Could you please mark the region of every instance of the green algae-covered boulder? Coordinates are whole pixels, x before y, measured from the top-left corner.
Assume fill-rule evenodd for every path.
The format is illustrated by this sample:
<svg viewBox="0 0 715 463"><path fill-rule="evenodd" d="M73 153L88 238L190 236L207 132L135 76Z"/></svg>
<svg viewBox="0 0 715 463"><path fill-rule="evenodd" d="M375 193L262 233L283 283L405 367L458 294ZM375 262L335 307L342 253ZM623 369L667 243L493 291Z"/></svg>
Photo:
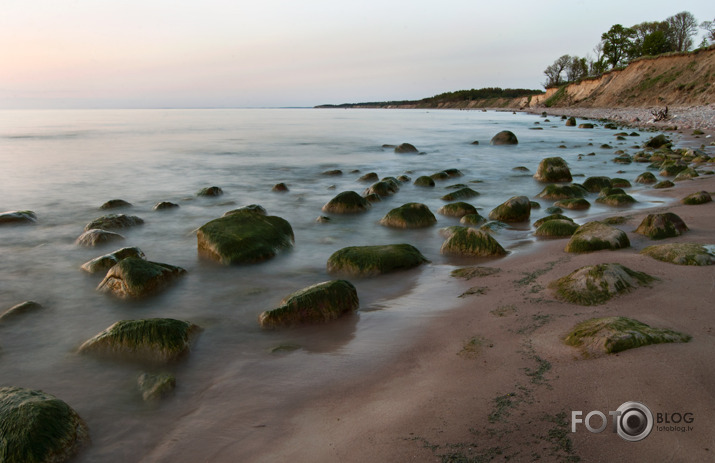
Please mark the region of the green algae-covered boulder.
<svg viewBox="0 0 715 463"><path fill-rule="evenodd" d="M213 220L199 228L197 232L198 253L226 265L233 264L247 264L260 262L272 258L280 251L293 246L294 236L291 225L285 220L276 216L266 216L250 211L243 211L228 216Z"/></svg>
<svg viewBox="0 0 715 463"><path fill-rule="evenodd" d="M504 130L498 133L490 140L490 145L514 145L518 144L518 140L516 136L513 132Z"/></svg>
<svg viewBox="0 0 715 463"><path fill-rule="evenodd" d="M655 189L662 189L674 187L675 185L672 181L666 180L664 180L653 185L654 190Z"/></svg>
<svg viewBox="0 0 715 463"><path fill-rule="evenodd" d="M124 236L115 232L98 229L92 229L83 233L76 239L75 244L85 247L93 247L105 244L125 240Z"/></svg>
<svg viewBox="0 0 715 463"><path fill-rule="evenodd" d="M144 220L136 216L129 216L122 214L108 214L110 215L103 216L96 219L87 224L84 229L86 231L94 229L110 230L128 228L134 226L144 224Z"/></svg>
<svg viewBox="0 0 715 463"><path fill-rule="evenodd" d="M457 190L444 195L441 199L445 201L456 201L462 199L468 199L479 195L478 192L468 187L464 187Z"/></svg>
<svg viewBox="0 0 715 463"><path fill-rule="evenodd" d="M674 179L675 182L687 180L690 180L696 177L699 177L699 175L695 169L689 167L685 169L678 173Z"/></svg>
<svg viewBox="0 0 715 463"><path fill-rule="evenodd" d="M636 177L635 181L636 183L645 184L652 184L657 182L657 180L654 174L650 172L645 172Z"/></svg>
<svg viewBox="0 0 715 463"><path fill-rule="evenodd" d="M137 383L139 390L142 394L143 400L148 401L158 400L173 392L176 386L176 379L174 375L164 372L156 374L145 373L140 374L137 380Z"/></svg>
<svg viewBox="0 0 715 463"><path fill-rule="evenodd" d="M540 237L567 237L572 236L574 232L578 229L579 225L574 223L571 219L566 220L557 219L553 220L549 220L541 224L537 229L534 234Z"/></svg>
<svg viewBox="0 0 715 463"><path fill-rule="evenodd" d="M0 213L0 225L11 224L33 224L37 222L37 218L35 212L24 210L26 211L9 211Z"/></svg>
<svg viewBox="0 0 715 463"><path fill-rule="evenodd" d="M577 324L564 338L565 344L580 348L585 356L594 357L621 352L625 350L653 344L680 342L687 342L691 339L689 335L666 329L654 328L636 320L624 317L607 317L603 318L593 318Z"/></svg>
<svg viewBox="0 0 715 463"><path fill-rule="evenodd" d="M533 225L538 228L539 227L544 223L550 220L565 220L573 222L573 219L559 213L554 213L542 218L535 221Z"/></svg>
<svg viewBox="0 0 715 463"><path fill-rule="evenodd" d="M68 461L85 445L90 441L87 425L77 413L65 402L45 392L17 387L0 387L0 461L4 463L59 463Z"/></svg>
<svg viewBox="0 0 715 463"><path fill-rule="evenodd" d="M553 183L572 182L572 176L566 161L560 157L549 157L541 160L534 177L537 181L549 183Z"/></svg>
<svg viewBox="0 0 715 463"><path fill-rule="evenodd" d="M223 214L224 217L238 213L247 212L252 212L257 213L261 215L267 215L267 211L261 206L257 204L251 204L249 205L240 207L240 208L229 211Z"/></svg>
<svg viewBox="0 0 715 463"><path fill-rule="evenodd" d="M614 188L629 188L633 185L627 180L622 178L612 178L611 181L611 187Z"/></svg>
<svg viewBox="0 0 715 463"><path fill-rule="evenodd" d="M152 209L155 211L159 211L175 209L181 207L177 204L172 202L166 201L162 201L155 204Z"/></svg>
<svg viewBox="0 0 715 463"><path fill-rule="evenodd" d="M582 123L578 125L578 128L587 129L592 129L595 127L594 124L590 123Z"/></svg>
<svg viewBox="0 0 715 463"><path fill-rule="evenodd" d="M689 229L682 219L676 214L668 212L669 213L648 214L635 231L652 239L661 239L678 236Z"/></svg>
<svg viewBox="0 0 715 463"><path fill-rule="evenodd" d="M34 301L25 301L10 308L0 314L0 323L13 319L25 314L29 313L34 312L43 308L42 305Z"/></svg>
<svg viewBox="0 0 715 463"><path fill-rule="evenodd" d="M438 221L426 205L419 203L407 203L388 212L379 222L382 225L394 228L411 229L429 227Z"/></svg>
<svg viewBox="0 0 715 463"><path fill-rule="evenodd" d="M345 280L333 280L316 284L300 290L284 298L276 309L262 312L259 317L259 323L262 328L270 328L285 327L303 324L325 323L357 310L359 306L357 291L351 283Z"/></svg>
<svg viewBox="0 0 715 463"><path fill-rule="evenodd" d="M414 185L416 186L423 187L432 187L436 186L434 181L431 177L427 176L420 176L414 181Z"/></svg>
<svg viewBox="0 0 715 463"><path fill-rule="evenodd" d="M505 222L523 222L529 220L531 209L531 203L527 196L514 196L490 211L489 215L489 219Z"/></svg>
<svg viewBox="0 0 715 463"><path fill-rule="evenodd" d="M652 138L644 143L644 147L648 149L657 149L662 147L672 142L663 134L661 134Z"/></svg>
<svg viewBox="0 0 715 463"><path fill-rule="evenodd" d="M715 265L715 246L711 245L703 245L695 243L668 243L670 244L655 245L649 246L643 249L640 253L649 256L658 260L679 265L694 265L698 266Z"/></svg>
<svg viewBox="0 0 715 463"><path fill-rule="evenodd" d="M447 216L460 218L466 215L471 214L477 214L476 208L472 205L468 203L459 201L461 202L456 202L447 204L439 208L437 212L440 214Z"/></svg>
<svg viewBox="0 0 715 463"><path fill-rule="evenodd" d="M322 211L324 212L340 214L350 214L363 212L369 209L371 205L367 200L356 192L352 191L346 191L340 193L322 207Z"/></svg>
<svg viewBox="0 0 715 463"><path fill-rule="evenodd" d="M399 186L397 182L383 181L378 182L374 183L369 187L363 191L363 196L370 196L368 195L376 194L382 197L386 197L391 195L395 193L399 190Z"/></svg>
<svg viewBox="0 0 715 463"><path fill-rule="evenodd" d="M204 197L215 197L223 195L223 191L220 187L216 186L212 186L210 187L202 188L201 190L197 192L197 196Z"/></svg>
<svg viewBox="0 0 715 463"><path fill-rule="evenodd" d="M409 143L402 143L394 148L394 152L397 153L418 153L418 149L413 145Z"/></svg>
<svg viewBox="0 0 715 463"><path fill-rule="evenodd" d="M332 273L355 276L374 276L386 273L414 268L429 261L414 246L407 244L392 244L390 245L361 246L346 247L337 251L330 256L327 262L327 272Z"/></svg>
<svg viewBox="0 0 715 463"><path fill-rule="evenodd" d="M187 273L183 268L161 263L147 261L140 257L126 257L110 268L105 277L97 287L98 291L111 294L121 299L136 299L146 297L158 292L166 287L179 277Z"/></svg>
<svg viewBox="0 0 715 463"><path fill-rule="evenodd" d="M593 221L580 226L572 236L565 249L566 252L573 252L577 253L597 251L607 249L611 250L625 248L630 246L630 242L625 232L612 226L597 221Z"/></svg>
<svg viewBox="0 0 715 463"><path fill-rule="evenodd" d="M537 195L538 198L554 200L581 198L585 196L587 192L583 187L576 185L563 185L549 184Z"/></svg>
<svg viewBox="0 0 715 463"><path fill-rule="evenodd" d="M604 176L587 177L583 183L583 187L589 192L594 193L598 193L604 188L611 187L611 178Z"/></svg>
<svg viewBox="0 0 715 463"><path fill-rule="evenodd" d="M659 172L659 175L666 177L673 177L686 170L687 166L683 164L677 163L663 163Z"/></svg>
<svg viewBox="0 0 715 463"><path fill-rule="evenodd" d="M571 303L588 306L602 304L615 296L629 291L640 286L646 286L656 279L645 273L635 271L616 263L610 263L583 267L553 282L549 285L555 289L557 297Z"/></svg>
<svg viewBox="0 0 715 463"><path fill-rule="evenodd" d="M452 177L446 172L444 171L440 171L430 175L430 178L434 180L446 180Z"/></svg>
<svg viewBox="0 0 715 463"><path fill-rule="evenodd" d="M477 213L472 214L466 214L460 218L460 223L466 225L479 225L487 221L486 219Z"/></svg>
<svg viewBox="0 0 715 463"><path fill-rule="evenodd" d="M577 125L575 117L569 117L566 122L565 125L566 126L575 126Z"/></svg>
<svg viewBox="0 0 715 463"><path fill-rule="evenodd" d="M584 210L590 208L591 205L589 201L583 198L574 198L568 199L560 200L554 203L555 206L566 209L573 210Z"/></svg>
<svg viewBox="0 0 715 463"><path fill-rule="evenodd" d="M125 200L119 199L113 199L106 202L100 206L99 210L105 210L130 207L133 205Z"/></svg>
<svg viewBox="0 0 715 463"><path fill-rule="evenodd" d="M79 349L79 353L88 353L139 361L159 362L164 363L180 359L188 354L193 339L202 328L190 322L166 318L154 318L139 320L125 320L117 322L82 344Z"/></svg>
<svg viewBox="0 0 715 463"><path fill-rule="evenodd" d="M698 205L707 203L712 201L712 197L708 192L704 191L700 191L691 194L682 199L681 202L686 205Z"/></svg>
<svg viewBox="0 0 715 463"><path fill-rule="evenodd" d="M604 204L609 206L618 207L622 207L631 205L637 201L631 196L627 194L623 193L618 193L616 194L611 194L603 196L599 196L596 200L597 203Z"/></svg>
<svg viewBox="0 0 715 463"><path fill-rule="evenodd" d="M358 181L363 182L374 182L378 180L379 178L378 174L374 172L370 172L363 175L357 179Z"/></svg>
<svg viewBox="0 0 715 463"><path fill-rule="evenodd" d="M483 257L502 256L507 254L503 247L492 237L486 232L465 227L456 227L451 234L442 245L440 249L441 254L455 256L479 256Z"/></svg>
<svg viewBox="0 0 715 463"><path fill-rule="evenodd" d="M81 267L81 269L89 273L96 273L106 271L122 260L129 257L137 257L142 259L146 258L144 254L138 247L126 247L105 255L93 259L85 263Z"/></svg>

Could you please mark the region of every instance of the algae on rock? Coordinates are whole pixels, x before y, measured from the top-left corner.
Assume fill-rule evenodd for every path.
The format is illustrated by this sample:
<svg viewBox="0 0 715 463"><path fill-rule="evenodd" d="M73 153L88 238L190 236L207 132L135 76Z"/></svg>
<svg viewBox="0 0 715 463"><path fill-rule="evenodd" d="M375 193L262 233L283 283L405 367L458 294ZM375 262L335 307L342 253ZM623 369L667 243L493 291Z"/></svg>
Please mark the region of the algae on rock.
<svg viewBox="0 0 715 463"><path fill-rule="evenodd" d="M607 263L579 268L570 274L551 283L558 297L569 302L581 305L596 305L604 303L616 295L621 294L639 286L646 286L656 279L645 273L632 270L619 264L613 263Z"/></svg>
<svg viewBox="0 0 715 463"><path fill-rule="evenodd" d="M337 251L330 256L327 262L327 272L356 276L373 276L386 273L414 268L429 261L414 246L407 244L391 244L392 245L356 246L347 247Z"/></svg>
<svg viewBox="0 0 715 463"><path fill-rule="evenodd" d="M715 245L703 245L695 243L670 243L666 244L649 246L643 249L640 253L661 261L681 265L693 265L698 266L715 265Z"/></svg>

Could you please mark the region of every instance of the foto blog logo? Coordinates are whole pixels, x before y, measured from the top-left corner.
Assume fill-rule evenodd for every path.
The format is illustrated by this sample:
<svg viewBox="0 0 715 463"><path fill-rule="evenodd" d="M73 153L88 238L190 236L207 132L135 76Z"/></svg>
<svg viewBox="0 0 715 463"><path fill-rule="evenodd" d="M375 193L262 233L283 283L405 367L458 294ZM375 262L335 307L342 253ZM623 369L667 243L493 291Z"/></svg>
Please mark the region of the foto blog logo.
<svg viewBox="0 0 715 463"><path fill-rule="evenodd" d="M654 422L653 415L648 407L639 402L628 401L622 404L617 410L607 412L611 417L613 425L613 432L618 434L622 438L627 441L636 442L644 439L649 435L653 428ZM583 411L572 411L571 422L571 432L576 432L577 424L583 424L591 433L600 433L604 431L608 425L608 420L605 414L599 410L595 410L590 412L583 417ZM593 422L597 423L600 421L599 427L593 427ZM596 415L600 420L593 419Z"/></svg>

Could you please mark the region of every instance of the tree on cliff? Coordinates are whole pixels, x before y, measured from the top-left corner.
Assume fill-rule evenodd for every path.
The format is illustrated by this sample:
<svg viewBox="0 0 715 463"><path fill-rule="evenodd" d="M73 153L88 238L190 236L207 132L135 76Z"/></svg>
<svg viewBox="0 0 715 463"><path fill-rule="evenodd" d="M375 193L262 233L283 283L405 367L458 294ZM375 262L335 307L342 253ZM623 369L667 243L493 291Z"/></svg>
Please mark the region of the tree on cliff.
<svg viewBox="0 0 715 463"><path fill-rule="evenodd" d="M656 21L652 22L644 22L636 25L631 28L636 32L633 41L634 46L633 53L633 57L644 56L653 56L675 50L674 44L668 39L672 36L668 21Z"/></svg>
<svg viewBox="0 0 715 463"><path fill-rule="evenodd" d="M611 26L608 32L602 34L603 50L606 60L613 68L627 64L628 61L634 52L634 44L633 39L637 33L631 28L626 28L619 24Z"/></svg>
<svg viewBox="0 0 715 463"><path fill-rule="evenodd" d="M694 16L690 12L684 11L665 19L669 26L671 37L675 50L673 51L689 51L693 46L693 40L692 38L696 33L698 25Z"/></svg>
<svg viewBox="0 0 715 463"><path fill-rule="evenodd" d="M547 80L544 85L546 88L559 85L563 82L562 77L562 73L567 67L571 61L571 56L567 55L563 55L555 60L553 64L550 65L543 71L547 78Z"/></svg>
<svg viewBox="0 0 715 463"><path fill-rule="evenodd" d="M711 42L715 42L715 20L711 21L705 21L700 24L700 28L705 30L706 34L704 40Z"/></svg>

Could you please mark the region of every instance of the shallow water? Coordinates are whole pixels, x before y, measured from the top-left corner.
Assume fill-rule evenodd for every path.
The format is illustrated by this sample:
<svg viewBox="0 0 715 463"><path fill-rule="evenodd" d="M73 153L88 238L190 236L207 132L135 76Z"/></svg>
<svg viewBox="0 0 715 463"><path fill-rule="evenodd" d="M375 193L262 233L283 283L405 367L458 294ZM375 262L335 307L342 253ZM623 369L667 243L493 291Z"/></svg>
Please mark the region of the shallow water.
<svg viewBox="0 0 715 463"><path fill-rule="evenodd" d="M309 395L327 381L341 380L388 360L430 318L458 301L447 276L454 265L489 262L482 260L441 257L438 228L458 224L458 220L437 215L438 225L424 230L392 230L376 223L389 210L409 201L423 202L436 214L449 185L463 182L482 194L470 200L484 214L513 195L535 196L543 187L531 177L542 157L562 156L576 175L622 177L631 181L647 168L645 164L614 165L614 149L624 149L632 155L648 134L617 143L613 130L565 128L563 121L510 112L272 109L268 110L164 110L0 111L0 211L31 210L37 213L38 225L0 227L0 311L28 299L40 302L46 309L0 325L0 384L46 390L68 402L88 421L93 443L77 461L124 461L148 454L175 430L211 425L211 420L243 413L248 417ZM432 263L419 269L378 278L354 280L362 303L359 313L328 326L265 333L258 328L257 315L295 290L330 278L324 267L329 255L344 246L408 242L418 247ZM98 360L73 353L81 343L119 319L169 317L190 320L204 328L188 360L165 368L177 375L176 395L161 404L145 404L136 389L136 378L147 366ZM229 210L255 202L292 223L296 239L294 249L259 265L225 267L198 257L194 230ZM189 272L181 281L158 296L139 302L121 302L94 291L101 277L79 271L80 264L122 246L139 246L150 260L181 266ZM363 191L368 185L355 180L371 170L383 176L426 175L448 168L459 168L465 176L440 182L432 190L405 184L397 194L377 204L366 214L334 217L329 224L315 223L323 205L342 190ZM104 214L97 207L115 197L134 204L121 212L142 217L145 225L121 231L127 241L99 248L80 248L73 243L88 222ZM535 245L532 228L521 225L501 231L494 236L513 254ZM521 142L516 146L489 146L490 137L502 130L513 130ZM423 155L397 155L382 144L414 143ZM582 223L591 215L615 210L589 201L591 210L566 213ZM646 188L636 184L628 192L641 202L636 207L652 206ZM197 198L195 192L210 185L220 186L226 194L217 198ZM151 211L158 201L173 201L182 207L167 211ZM270 354L271 348L283 345L301 346L298 350ZM271 186L284 181L291 191L272 193ZM328 169L342 169L343 176L321 175ZM552 202L539 200L544 208L531 212L534 219ZM528 166L530 173L511 171L516 166Z"/></svg>

